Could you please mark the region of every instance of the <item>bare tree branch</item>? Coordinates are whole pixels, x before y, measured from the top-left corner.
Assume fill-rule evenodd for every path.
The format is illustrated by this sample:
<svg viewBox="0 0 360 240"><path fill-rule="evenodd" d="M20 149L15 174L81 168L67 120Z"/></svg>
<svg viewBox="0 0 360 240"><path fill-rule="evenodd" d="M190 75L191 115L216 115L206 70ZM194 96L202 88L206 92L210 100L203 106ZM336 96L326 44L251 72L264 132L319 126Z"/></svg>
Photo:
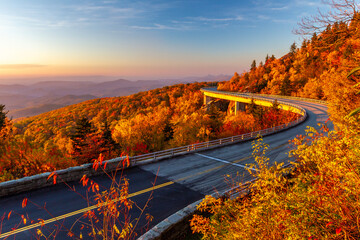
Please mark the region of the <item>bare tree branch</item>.
<svg viewBox="0 0 360 240"><path fill-rule="evenodd" d="M354 0L323 0L323 4L330 6L331 10L326 13L321 12L318 8L318 15L314 16L308 17L303 18L300 23L298 23L299 27L293 31L295 34L302 35L312 35L315 33L319 33L326 29L330 25L335 24L333 23L340 22L349 23L353 18L359 11L359 5L358 1Z"/></svg>

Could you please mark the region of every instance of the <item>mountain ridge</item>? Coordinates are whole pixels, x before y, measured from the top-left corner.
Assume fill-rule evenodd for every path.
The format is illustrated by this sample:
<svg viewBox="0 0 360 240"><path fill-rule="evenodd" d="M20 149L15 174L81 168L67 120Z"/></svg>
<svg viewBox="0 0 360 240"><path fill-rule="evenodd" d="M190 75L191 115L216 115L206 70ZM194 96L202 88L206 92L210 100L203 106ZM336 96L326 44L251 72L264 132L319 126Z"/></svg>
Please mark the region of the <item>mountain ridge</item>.
<svg viewBox="0 0 360 240"><path fill-rule="evenodd" d="M123 96L127 96L138 92L150 90L176 84L206 81L210 82L215 81L224 81L230 79L231 75L208 75L201 77L189 77L177 79L143 80L129 80L121 78L113 80L100 82L92 81L80 81L75 78L73 81L62 80L48 81L41 81L29 84L0 84L0 104L4 104L9 112L9 117L12 117L13 119L36 115L44 112L57 109L57 105L59 108L80 102L76 99L72 103L69 96L65 104L58 102L60 98L72 95L73 96L79 96L85 100L97 98ZM84 97L91 94L91 97ZM42 109L45 111L38 111Z"/></svg>

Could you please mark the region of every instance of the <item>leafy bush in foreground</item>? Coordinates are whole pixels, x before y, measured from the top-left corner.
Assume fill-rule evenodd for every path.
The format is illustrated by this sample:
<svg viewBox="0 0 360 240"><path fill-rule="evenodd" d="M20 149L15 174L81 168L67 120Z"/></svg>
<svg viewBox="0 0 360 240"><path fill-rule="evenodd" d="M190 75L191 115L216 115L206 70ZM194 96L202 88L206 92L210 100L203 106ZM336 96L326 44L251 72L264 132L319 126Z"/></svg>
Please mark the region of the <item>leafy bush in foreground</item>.
<svg viewBox="0 0 360 240"><path fill-rule="evenodd" d="M360 125L353 121L348 120L350 127L338 132L329 132L326 137L322 132L309 127L306 137L299 137L293 141L298 146L292 153L296 158L295 167L289 178L288 170L282 168L282 164L269 165L269 159L264 156L264 151L268 147L259 141L254 144L254 154L257 164L255 168L260 171L252 173L259 179L250 188L250 194L241 198L224 200L208 197L198 206L199 211L212 213L211 218L195 215L191 222L193 231L203 233L203 239L360 239L360 233L359 219L360 215L360 138L359 133Z"/></svg>

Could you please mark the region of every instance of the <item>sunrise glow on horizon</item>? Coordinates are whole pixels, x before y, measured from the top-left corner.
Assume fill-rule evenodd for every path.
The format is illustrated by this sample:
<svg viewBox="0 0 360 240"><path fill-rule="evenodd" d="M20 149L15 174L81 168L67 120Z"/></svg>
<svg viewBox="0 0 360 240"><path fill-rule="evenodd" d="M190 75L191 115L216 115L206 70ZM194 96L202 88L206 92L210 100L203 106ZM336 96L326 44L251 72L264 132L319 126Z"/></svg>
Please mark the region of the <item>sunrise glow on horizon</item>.
<svg viewBox="0 0 360 240"><path fill-rule="evenodd" d="M157 77L206 75L211 74L230 74L247 70L254 59L258 62L263 61L267 54L279 57L287 53L292 42L300 43L301 39L291 32L302 18L313 14L322 6L320 0L267 1L263 0L245 1L207 1L203 0L193 1L183 1L145 0L135 1L121 0L117 1L105 0L101 1L39 0L30 1L24 0L6 0L0 2L0 83L5 79L44 76L89 75L118 76L150 76Z"/></svg>

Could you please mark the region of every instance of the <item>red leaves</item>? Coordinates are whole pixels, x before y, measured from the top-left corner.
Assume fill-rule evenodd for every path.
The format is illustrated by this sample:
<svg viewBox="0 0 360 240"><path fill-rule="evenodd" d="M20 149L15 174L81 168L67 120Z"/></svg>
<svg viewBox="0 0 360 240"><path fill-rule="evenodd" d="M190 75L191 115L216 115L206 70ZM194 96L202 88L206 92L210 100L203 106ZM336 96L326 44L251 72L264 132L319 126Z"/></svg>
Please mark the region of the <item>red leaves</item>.
<svg viewBox="0 0 360 240"><path fill-rule="evenodd" d="M148 146L144 143L136 143L135 147L132 148L132 152L133 151L138 154L144 154L149 153L148 148L147 150Z"/></svg>
<svg viewBox="0 0 360 240"><path fill-rule="evenodd" d="M53 183L55 186L56 183L57 175L54 175L53 178Z"/></svg>
<svg viewBox="0 0 360 240"><path fill-rule="evenodd" d="M49 180L52 176L53 178L53 184L55 185L57 181L56 182L57 176L56 172L52 172L48 177L47 180Z"/></svg>
<svg viewBox="0 0 360 240"><path fill-rule="evenodd" d="M93 182L91 184L92 191L95 192L99 192L99 185L97 183Z"/></svg>
<svg viewBox="0 0 360 240"><path fill-rule="evenodd" d="M330 222L326 224L326 227L330 226L330 225L334 223L332 222Z"/></svg>
<svg viewBox="0 0 360 240"><path fill-rule="evenodd" d="M8 213L8 221L11 215L12 211L12 210Z"/></svg>
<svg viewBox="0 0 360 240"><path fill-rule="evenodd" d="M108 161L106 161L103 167L104 169L105 170L108 163Z"/></svg>
<svg viewBox="0 0 360 240"><path fill-rule="evenodd" d="M126 156L122 162L122 164L123 168L131 166L130 165L130 161L128 156Z"/></svg>
<svg viewBox="0 0 360 240"><path fill-rule="evenodd" d="M82 175L84 176L80 179L80 181L84 187L85 186L88 184L89 177L88 179L86 175Z"/></svg>
<svg viewBox="0 0 360 240"><path fill-rule="evenodd" d="M25 208L27 205L28 199L26 198L24 198L22 202L22 208Z"/></svg>
<svg viewBox="0 0 360 240"><path fill-rule="evenodd" d="M88 184L90 180L90 186L88 188L88 192L90 189L95 193L99 192L100 188L99 190L99 185L95 182L90 179L85 175L83 175L83 176L80 180L80 181L84 187L88 185Z"/></svg>
<svg viewBox="0 0 360 240"><path fill-rule="evenodd" d="M27 222L27 220L24 215L21 215L22 220L24 224L24 226Z"/></svg>
<svg viewBox="0 0 360 240"><path fill-rule="evenodd" d="M45 221L44 220L39 218L38 220L42 228L45 224Z"/></svg>
<svg viewBox="0 0 360 240"><path fill-rule="evenodd" d="M96 158L93 164L93 168L96 172L98 168L102 165L103 165L103 169L106 169L106 166L108 162L106 161L104 164L104 156L102 154L101 152L99 156L97 160Z"/></svg>
<svg viewBox="0 0 360 240"><path fill-rule="evenodd" d="M337 228L336 229L336 234L340 234L342 230L342 229L343 228L339 227ZM330 222L326 224L326 227L330 227L328 226L333 225L334 222Z"/></svg>

